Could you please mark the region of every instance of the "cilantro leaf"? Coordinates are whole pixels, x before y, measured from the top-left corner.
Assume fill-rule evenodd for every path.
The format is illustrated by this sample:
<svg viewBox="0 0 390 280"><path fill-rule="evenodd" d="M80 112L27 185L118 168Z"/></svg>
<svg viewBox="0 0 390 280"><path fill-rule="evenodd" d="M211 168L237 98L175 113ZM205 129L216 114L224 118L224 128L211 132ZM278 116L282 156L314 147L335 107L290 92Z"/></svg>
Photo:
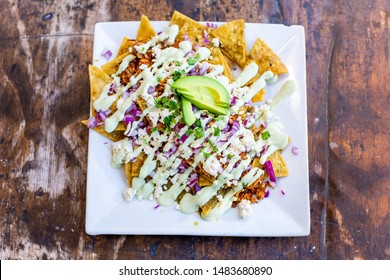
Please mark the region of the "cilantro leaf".
<svg viewBox="0 0 390 280"><path fill-rule="evenodd" d="M228 159L232 159L233 157L233 155L232 154L228 154L227 157Z"/></svg>
<svg viewBox="0 0 390 280"><path fill-rule="evenodd" d="M216 136L220 136L221 131L220 130L218 127L214 127L214 134L212 135Z"/></svg>
<svg viewBox="0 0 390 280"><path fill-rule="evenodd" d="M153 127L152 126L151 131L154 132L158 131L158 128L157 127Z"/></svg>
<svg viewBox="0 0 390 280"><path fill-rule="evenodd" d="M162 98L155 99L155 104L157 108L166 108L170 110L170 111L174 111L178 110L179 106L177 102L171 99L164 97L160 97Z"/></svg>
<svg viewBox="0 0 390 280"><path fill-rule="evenodd" d="M269 138L270 136L270 135L269 131L265 131L261 133L262 139L265 140Z"/></svg>

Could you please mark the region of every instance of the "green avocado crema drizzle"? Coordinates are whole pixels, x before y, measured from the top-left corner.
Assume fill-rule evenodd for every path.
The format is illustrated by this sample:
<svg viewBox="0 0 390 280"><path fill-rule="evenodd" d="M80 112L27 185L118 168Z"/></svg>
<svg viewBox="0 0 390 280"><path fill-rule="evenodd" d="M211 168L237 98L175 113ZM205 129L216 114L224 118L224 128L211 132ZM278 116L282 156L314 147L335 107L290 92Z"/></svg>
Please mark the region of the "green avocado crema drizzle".
<svg viewBox="0 0 390 280"><path fill-rule="evenodd" d="M184 122L190 126L197 120L192 109L192 105L217 115L228 115L228 110L230 103L230 96L226 88L219 82L213 78L201 76L185 76L176 80L171 86L182 96L182 107Z"/></svg>

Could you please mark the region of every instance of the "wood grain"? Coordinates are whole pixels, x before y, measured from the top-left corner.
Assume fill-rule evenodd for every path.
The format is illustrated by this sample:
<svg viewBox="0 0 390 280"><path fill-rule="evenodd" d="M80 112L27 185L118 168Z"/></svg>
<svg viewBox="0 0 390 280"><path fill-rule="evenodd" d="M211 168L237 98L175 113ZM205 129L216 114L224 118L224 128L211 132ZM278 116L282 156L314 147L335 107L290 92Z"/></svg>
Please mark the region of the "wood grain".
<svg viewBox="0 0 390 280"><path fill-rule="evenodd" d="M74 1L2 1L0 15L0 170L0 259L340 259L390 259L390 221L389 217L390 191L390 148L389 139L390 121L389 58L390 4L389 0L357 1L334 0L318 1L217 1L213 0L197 1ZM197 20L226 21L242 17L248 22L263 22L304 25L306 32L311 213L312 221L311 233L308 237L292 238L241 238L166 236L89 236L84 231L86 173L87 169L87 131L78 122L89 114L87 68L92 58L93 26L98 21L138 20L141 14L147 14L151 20L168 20L175 9Z"/></svg>

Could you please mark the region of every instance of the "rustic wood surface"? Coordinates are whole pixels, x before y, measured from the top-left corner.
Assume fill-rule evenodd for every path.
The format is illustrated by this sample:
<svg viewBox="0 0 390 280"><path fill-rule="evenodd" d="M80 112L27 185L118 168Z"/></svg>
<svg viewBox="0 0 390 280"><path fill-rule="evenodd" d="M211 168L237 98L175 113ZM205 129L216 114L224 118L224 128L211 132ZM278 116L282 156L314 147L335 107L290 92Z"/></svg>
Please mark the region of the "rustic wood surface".
<svg viewBox="0 0 390 280"><path fill-rule="evenodd" d="M355 1L339 0L309 1L298 0L262 1L188 1L156 1L69 0L22 1L0 0L0 170L0 259L278 259L390 259L390 112L390 49L390 0ZM87 117L89 113L87 67L92 59L93 31L94 23L103 21L139 20L140 14L147 14L151 20L168 20L175 9L197 20L225 21L243 17L248 22L262 22L303 25L306 31L311 215L311 234L307 237L285 238L247 238L163 236L89 236L84 232L86 185L88 132L78 121Z"/></svg>

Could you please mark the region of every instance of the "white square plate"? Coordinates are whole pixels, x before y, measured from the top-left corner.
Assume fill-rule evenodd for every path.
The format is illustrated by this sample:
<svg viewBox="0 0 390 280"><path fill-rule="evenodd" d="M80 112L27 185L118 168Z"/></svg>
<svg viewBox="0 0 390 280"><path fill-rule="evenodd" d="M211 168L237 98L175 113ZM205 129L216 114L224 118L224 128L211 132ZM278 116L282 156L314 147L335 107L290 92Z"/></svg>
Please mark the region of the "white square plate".
<svg viewBox="0 0 390 280"><path fill-rule="evenodd" d="M266 24L246 24L246 35L248 50L259 36L279 55L287 67L290 73L288 77L281 77L276 83L267 87L266 99L272 97L280 88L286 79L292 79L297 82L298 90L294 95L275 109L275 114L285 126L285 131L291 138L291 142L283 153L284 157L289 168L290 175L285 178L278 179L278 186L270 192L270 196L257 203L252 205L253 214L245 221L239 217L238 209L231 209L221 218L217 221L209 222L203 221L198 214L186 215L175 209L175 206L154 208L157 202L147 200L127 202L122 198L122 192L127 184L124 169L115 169L110 166L111 157L109 149L108 140L94 131L90 129L89 140L87 186L86 231L90 235L105 234L149 234L172 235L204 235L227 236L301 236L308 235L310 230L307 123L305 40L303 27ZM93 64L99 66L107 62L100 54L104 49L108 49L116 53L124 36L135 38L140 22L110 22L96 24L94 38ZM168 22L152 22L156 31L165 30L168 26ZM299 155L292 155L291 150L292 145L298 147Z"/></svg>

